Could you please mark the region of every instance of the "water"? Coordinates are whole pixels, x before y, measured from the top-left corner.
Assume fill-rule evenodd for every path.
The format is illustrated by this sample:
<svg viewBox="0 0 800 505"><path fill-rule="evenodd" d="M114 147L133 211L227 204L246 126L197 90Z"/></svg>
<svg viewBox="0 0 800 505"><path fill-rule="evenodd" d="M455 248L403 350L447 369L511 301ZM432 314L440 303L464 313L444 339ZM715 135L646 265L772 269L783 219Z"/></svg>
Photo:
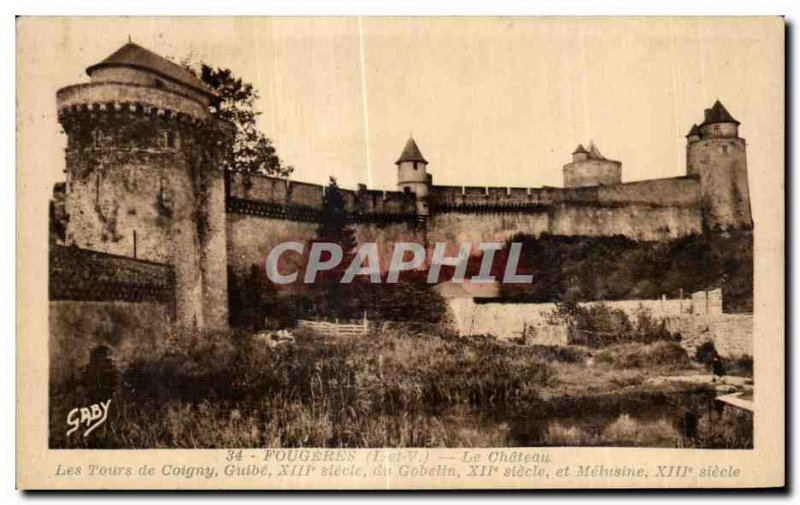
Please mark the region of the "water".
<svg viewBox="0 0 800 505"><path fill-rule="evenodd" d="M489 429L505 430L506 446L595 446L752 448L752 414L716 401L714 393L678 394L636 394L599 398L561 399L528 409L495 411L488 416L482 415Z"/></svg>

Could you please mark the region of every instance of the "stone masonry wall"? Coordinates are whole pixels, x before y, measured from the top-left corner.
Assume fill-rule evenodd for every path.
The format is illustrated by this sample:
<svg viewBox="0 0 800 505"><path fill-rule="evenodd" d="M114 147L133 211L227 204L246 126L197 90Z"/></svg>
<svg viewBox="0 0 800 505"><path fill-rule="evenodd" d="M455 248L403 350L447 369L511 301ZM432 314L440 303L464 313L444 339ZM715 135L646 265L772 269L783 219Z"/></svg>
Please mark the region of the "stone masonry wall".
<svg viewBox="0 0 800 505"><path fill-rule="evenodd" d="M590 302L580 305L590 306L602 303L610 308L624 311L630 320L634 320L640 311L645 311L656 319L665 321L670 331L680 333L682 337L681 343L691 354L702 342L711 341L722 356L753 355L753 315L741 314L723 314L721 290L694 293L690 299L630 300L618 301ZM551 317L556 307L553 303L536 304L476 303L471 297L449 298L448 304L459 335L492 335L502 340L510 340L526 336L529 342L544 345L567 345L567 327Z"/></svg>
<svg viewBox="0 0 800 505"><path fill-rule="evenodd" d="M606 205L575 203L563 203L556 206L550 214L549 233L555 235L577 236L575 235L599 236L622 235L632 239L648 241L677 238L688 235L702 232L702 222L698 207L668 206L655 206L647 204L631 203L615 205Z"/></svg>
<svg viewBox="0 0 800 505"><path fill-rule="evenodd" d="M147 302L61 300L50 300L49 305L49 336L50 380L56 383L60 382L79 372L88 362L92 350L99 345L108 346L118 367L126 365L137 353L154 352L164 346L172 321L169 308L165 303L151 301Z"/></svg>
<svg viewBox="0 0 800 505"><path fill-rule="evenodd" d="M101 345L108 347L118 364L125 365L134 354L159 348L166 340L169 327L175 322L175 279L173 266L71 247L51 245L49 266L49 354L51 358L51 379L58 382L68 378L85 366L93 349Z"/></svg>
<svg viewBox="0 0 800 505"><path fill-rule="evenodd" d="M281 242L294 241L306 244L315 237L318 223L311 221L300 221L241 214L237 213L227 213L228 261L233 273L238 276L247 275L253 264L263 269L268 253ZM377 244L383 267L387 269L395 242L409 242L424 243L424 237L420 230L405 223L360 223L355 230L355 237L358 243L373 242Z"/></svg>

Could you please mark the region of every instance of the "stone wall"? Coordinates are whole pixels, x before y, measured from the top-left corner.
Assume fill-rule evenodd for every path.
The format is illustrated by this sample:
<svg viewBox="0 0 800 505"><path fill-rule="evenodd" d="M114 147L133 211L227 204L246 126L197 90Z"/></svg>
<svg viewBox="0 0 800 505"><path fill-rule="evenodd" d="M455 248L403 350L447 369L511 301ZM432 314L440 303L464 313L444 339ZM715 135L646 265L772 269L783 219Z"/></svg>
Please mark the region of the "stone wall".
<svg viewBox="0 0 800 505"><path fill-rule="evenodd" d="M681 344L691 353L704 342L711 341L722 356L753 355L753 315L741 314L723 314L721 290L717 290L694 293L689 299L628 300L584 303L580 306L588 307L602 303L611 309L623 311L633 321L642 310L658 320L666 321L669 331L680 333L682 337ZM567 345L567 327L552 315L557 307L554 303L525 304L478 302L468 296L448 299L449 308L459 335L491 334L503 341L525 337L528 342L544 345Z"/></svg>
<svg viewBox="0 0 800 505"><path fill-rule="evenodd" d="M472 237L506 237L521 232L537 235L544 233L573 236L578 235L598 236L623 235L636 240L656 240L674 238L701 232L703 228L698 179L691 177L677 177L611 185L567 188L510 188L435 186L431 188L432 226L431 241L438 240L443 223L456 226L450 236L457 236L465 232Z"/></svg>
<svg viewBox="0 0 800 505"><path fill-rule="evenodd" d="M248 275L253 264L263 270L267 256L274 247L283 242L294 241L306 244L316 236L318 223L310 220L306 221L244 214L230 211L227 215L228 256L229 265L236 276ZM355 238L358 243L373 242L377 244L382 265L387 270L395 242L414 242L424 244L425 240L423 232L412 224L401 222L373 223L365 222L355 226Z"/></svg>
<svg viewBox="0 0 800 505"><path fill-rule="evenodd" d="M382 260L389 258L395 241L410 241L424 244L429 250L439 241L456 247L461 244L493 241L502 242L519 233L537 236L542 234L603 236L620 234L637 240L654 240L678 237L702 231L702 223L697 204L697 179L685 177L589 188L501 188L432 186L431 213L424 228L419 227L413 195L369 190L362 186L356 191L342 190L359 242L378 242ZM229 172L227 183L227 226L229 263L237 274L247 273L252 264L262 265L269 251L279 243L289 240L305 242L313 238L319 221L324 190L323 186L299 183L283 179Z"/></svg>
<svg viewBox="0 0 800 505"><path fill-rule="evenodd" d="M746 154L746 141L740 138L704 138L687 145L687 171L699 178L701 189L701 201L707 227L712 230L747 229L752 227Z"/></svg>
<svg viewBox="0 0 800 505"><path fill-rule="evenodd" d="M116 359L123 364L143 348L157 348L164 343L169 328L175 321L175 276L173 266L71 247L51 245L49 266L49 352L51 363L51 378L58 381L63 380L86 364L93 348L102 345L109 347Z"/></svg>
<svg viewBox="0 0 800 505"><path fill-rule="evenodd" d="M621 235L636 240L650 241L676 238L702 232L702 220L698 207L668 206L656 206L648 204L630 203L611 205L592 203L582 203L570 202L557 205L550 213L549 233L553 235L580 236L604 236Z"/></svg>
<svg viewBox="0 0 800 505"><path fill-rule="evenodd" d="M50 379L54 382L60 382L79 372L88 363L91 352L95 347L102 345L111 349L113 357L118 367L124 367L137 353L154 352L164 347L172 320L168 305L158 302L91 301L56 300L49 303L49 337Z"/></svg>
<svg viewBox="0 0 800 505"><path fill-rule="evenodd" d="M693 355L695 349L706 342L712 342L720 355L728 357L747 356L753 356L753 316L749 314L719 314L715 315L692 317L673 317L667 318L667 326L670 331L680 333L682 337L681 344Z"/></svg>
<svg viewBox="0 0 800 505"><path fill-rule="evenodd" d="M483 213L473 212L465 213L457 212L435 213L431 216L428 224L427 237L429 243L443 242L456 245L463 243L470 243L475 244L481 241L504 241L518 233L524 233L536 236L549 231L549 218L546 211L533 211L511 213L489 212Z"/></svg>
<svg viewBox="0 0 800 505"><path fill-rule="evenodd" d="M255 174L247 174L239 172L228 172L228 193L230 197L290 207L317 209L322 208L325 186L300 182ZM386 191L370 190L362 185L356 190L340 188L347 210L351 212L386 214L412 214L416 212L415 195L396 191Z"/></svg>
<svg viewBox="0 0 800 505"><path fill-rule="evenodd" d="M163 303L170 307L174 304L175 292L175 277L173 267L169 265L65 246L51 245L49 257L49 300L105 301L150 301Z"/></svg>
<svg viewBox="0 0 800 505"><path fill-rule="evenodd" d="M563 166L564 187L567 188L617 184L621 182L621 163L617 161L602 159L588 159L571 162Z"/></svg>
<svg viewBox="0 0 800 505"><path fill-rule="evenodd" d="M238 277L248 275L252 265L256 265L263 269L268 254L277 245L286 241L296 241L305 243L316 235L317 223L312 221L299 221L287 219L266 217L229 212L226 217L228 255L228 262L233 274Z"/></svg>
<svg viewBox="0 0 800 505"><path fill-rule="evenodd" d="M181 326L219 328L227 325L227 296L225 283L226 247L224 220L224 184L214 160L208 158L204 143L205 137L215 126L204 124L195 118L173 114L159 114L152 106L132 103L127 107L98 109L91 104L69 105L65 101L70 92L59 93L59 121L67 132L65 209L66 223L65 242L76 247L174 265L176 286L176 320ZM204 279L218 279L223 281L204 286Z"/></svg>

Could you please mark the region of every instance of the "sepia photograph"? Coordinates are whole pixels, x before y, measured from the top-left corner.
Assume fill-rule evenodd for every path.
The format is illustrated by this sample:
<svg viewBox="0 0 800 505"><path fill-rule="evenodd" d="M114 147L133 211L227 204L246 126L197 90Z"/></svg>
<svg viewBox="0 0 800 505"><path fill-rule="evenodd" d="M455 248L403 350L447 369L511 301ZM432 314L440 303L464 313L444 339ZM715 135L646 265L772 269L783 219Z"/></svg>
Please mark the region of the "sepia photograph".
<svg viewBox="0 0 800 505"><path fill-rule="evenodd" d="M783 275L783 21L779 18L283 17L213 18L22 18L17 19L18 146L22 172L31 167L17 211L41 214L30 249L45 260L30 295L44 310L29 318L43 334L34 359L42 377L42 448L50 457L154 449L218 449L231 464L221 467L154 465L162 478L241 476L242 450L266 450L264 461L314 453L325 461L349 462L357 454L338 450L406 450L392 469L367 471L362 477L460 479L473 449L491 449L481 461L502 464L485 477L550 477L552 448L663 449L669 458L694 452L719 464L669 470L601 459L574 466L573 478L727 478L734 487L742 469L722 465L728 457L748 459L771 446L756 435L779 421L783 395L773 382L783 371L782 285L764 285ZM130 476L136 468L87 466L73 475ZM289 477L329 476L322 463L290 471ZM355 468L329 471L341 478L363 475ZM26 285L26 256L20 251L21 282ZM72 473L60 460L54 478Z"/></svg>

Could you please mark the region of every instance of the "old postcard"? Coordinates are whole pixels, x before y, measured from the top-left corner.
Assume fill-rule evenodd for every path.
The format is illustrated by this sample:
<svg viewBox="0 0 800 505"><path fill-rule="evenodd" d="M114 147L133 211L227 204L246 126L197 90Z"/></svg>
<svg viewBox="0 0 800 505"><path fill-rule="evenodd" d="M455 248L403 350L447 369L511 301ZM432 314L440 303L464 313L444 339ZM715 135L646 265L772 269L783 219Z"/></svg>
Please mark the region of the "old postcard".
<svg viewBox="0 0 800 505"><path fill-rule="evenodd" d="M24 489L170 489L750 488L784 486L784 21L780 18L345 18L21 18L17 22L18 401L17 486Z"/></svg>

